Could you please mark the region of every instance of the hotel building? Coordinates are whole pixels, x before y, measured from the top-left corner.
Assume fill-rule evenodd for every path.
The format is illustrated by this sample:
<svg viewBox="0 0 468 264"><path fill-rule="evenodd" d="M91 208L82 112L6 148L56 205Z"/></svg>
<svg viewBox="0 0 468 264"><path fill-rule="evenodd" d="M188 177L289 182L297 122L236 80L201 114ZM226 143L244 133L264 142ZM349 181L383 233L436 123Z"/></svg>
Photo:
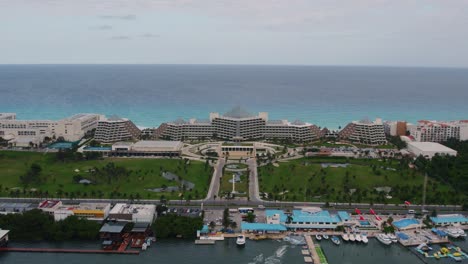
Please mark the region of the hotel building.
<svg viewBox="0 0 468 264"><path fill-rule="evenodd" d="M312 141L317 139L320 131L317 127L311 124L297 121L291 123L286 120L269 120L267 112L262 112L257 115L251 114L239 107L237 107L222 115L218 113L210 113L209 120L203 120L191 119L187 121L180 119L173 122L165 123L155 130L154 134L156 138L163 138L173 140L218 138L225 140L240 141L264 139L287 139L298 142L303 142Z"/></svg>
<svg viewBox="0 0 468 264"><path fill-rule="evenodd" d="M104 143L111 143L121 141L130 141L137 140L139 137L141 132L135 124L128 119L114 116L109 118L104 118L99 120L95 134L95 140Z"/></svg>
<svg viewBox="0 0 468 264"><path fill-rule="evenodd" d="M13 146L24 147L29 146L30 141L34 144L40 144L46 137L53 138L63 137L67 141L75 141L79 140L89 131L96 128L101 115L95 114L78 114L58 121L46 120L16 120L16 114L4 113L0 115L0 137L1 137L9 141Z"/></svg>
<svg viewBox="0 0 468 264"><path fill-rule="evenodd" d="M384 130L384 126L381 119L377 119L372 122L367 120L361 121L354 121L350 123L338 133L339 137L342 139L348 140L352 142L356 142L364 144L373 145L381 145L387 143Z"/></svg>
<svg viewBox="0 0 468 264"><path fill-rule="evenodd" d="M413 138L417 141L426 142L442 142L446 141L451 138L459 140L468 140L468 120L452 121L445 122L441 121L436 121L420 120L416 126L410 129L410 133Z"/></svg>

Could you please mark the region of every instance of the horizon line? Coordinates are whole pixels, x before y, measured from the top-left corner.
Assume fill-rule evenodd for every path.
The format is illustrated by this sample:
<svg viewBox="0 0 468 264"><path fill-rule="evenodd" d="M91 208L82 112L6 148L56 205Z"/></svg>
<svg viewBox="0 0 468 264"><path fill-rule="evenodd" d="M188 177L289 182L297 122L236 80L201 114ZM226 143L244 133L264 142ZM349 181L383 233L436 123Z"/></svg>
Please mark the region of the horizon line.
<svg viewBox="0 0 468 264"><path fill-rule="evenodd" d="M253 66L276 67L282 67L286 66L293 67L342 67L365 68L414 68L437 69L468 69L468 66L431 66L423 65L425 66L407 65L361 65L339 64L249 64L233 63L229 64L207 63L0 63L0 66Z"/></svg>

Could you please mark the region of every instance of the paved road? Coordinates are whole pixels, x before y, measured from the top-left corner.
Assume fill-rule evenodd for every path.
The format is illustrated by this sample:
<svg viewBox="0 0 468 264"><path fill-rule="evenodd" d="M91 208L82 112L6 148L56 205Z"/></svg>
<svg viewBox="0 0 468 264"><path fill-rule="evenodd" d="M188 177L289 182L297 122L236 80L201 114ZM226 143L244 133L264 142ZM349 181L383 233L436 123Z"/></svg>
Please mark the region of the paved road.
<svg viewBox="0 0 468 264"><path fill-rule="evenodd" d="M217 198L218 196L220 185L220 179L222 175L223 168L225 164L225 159L219 158L215 167L208 192L207 197L202 201L206 202L215 201L215 194Z"/></svg>
<svg viewBox="0 0 468 264"><path fill-rule="evenodd" d="M258 175L256 159L252 158L246 161L249 167L250 172L249 179L249 197L250 201L255 202L263 202L260 198L259 192Z"/></svg>

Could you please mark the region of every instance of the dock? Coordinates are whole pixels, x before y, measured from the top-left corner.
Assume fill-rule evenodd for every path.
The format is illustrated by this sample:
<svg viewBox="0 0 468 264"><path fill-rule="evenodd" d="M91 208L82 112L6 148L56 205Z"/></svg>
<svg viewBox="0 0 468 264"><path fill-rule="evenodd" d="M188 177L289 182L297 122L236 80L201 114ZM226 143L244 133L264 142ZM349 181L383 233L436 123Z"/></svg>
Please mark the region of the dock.
<svg viewBox="0 0 468 264"><path fill-rule="evenodd" d="M195 240L195 244L198 245L214 245L216 241L217 240L202 239L204 240Z"/></svg>
<svg viewBox="0 0 468 264"><path fill-rule="evenodd" d="M307 235L305 237L307 245L313 261L313 263L322 264L328 264L328 263L324 254L319 245L315 245L313 241L311 236ZM304 260L307 264L306 258L307 257L304 257Z"/></svg>
<svg viewBox="0 0 468 264"><path fill-rule="evenodd" d="M107 250L97 250L75 249L66 249L44 248L16 248L7 247L3 248L0 248L0 252L21 252L44 253L76 253L81 254L79 253L86 254L122 254L137 255L141 252L140 251L132 250L127 251Z"/></svg>

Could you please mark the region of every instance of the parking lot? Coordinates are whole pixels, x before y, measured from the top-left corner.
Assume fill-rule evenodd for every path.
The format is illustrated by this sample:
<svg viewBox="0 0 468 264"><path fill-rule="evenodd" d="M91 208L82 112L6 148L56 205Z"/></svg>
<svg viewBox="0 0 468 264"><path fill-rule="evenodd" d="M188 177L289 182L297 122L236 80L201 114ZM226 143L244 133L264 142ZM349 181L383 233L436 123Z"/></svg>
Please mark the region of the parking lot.
<svg viewBox="0 0 468 264"><path fill-rule="evenodd" d="M217 225L216 226L215 230L218 231L222 229L223 229L222 222L224 209L210 209L205 211L204 224L208 225L212 222L213 222ZM237 228L234 229L234 231L240 231L241 224L242 220L242 214L236 209L238 208L232 208L230 209L229 210L229 219L237 224ZM255 222L264 223L266 222L266 218L265 211L263 210L255 210L254 213L256 216Z"/></svg>

